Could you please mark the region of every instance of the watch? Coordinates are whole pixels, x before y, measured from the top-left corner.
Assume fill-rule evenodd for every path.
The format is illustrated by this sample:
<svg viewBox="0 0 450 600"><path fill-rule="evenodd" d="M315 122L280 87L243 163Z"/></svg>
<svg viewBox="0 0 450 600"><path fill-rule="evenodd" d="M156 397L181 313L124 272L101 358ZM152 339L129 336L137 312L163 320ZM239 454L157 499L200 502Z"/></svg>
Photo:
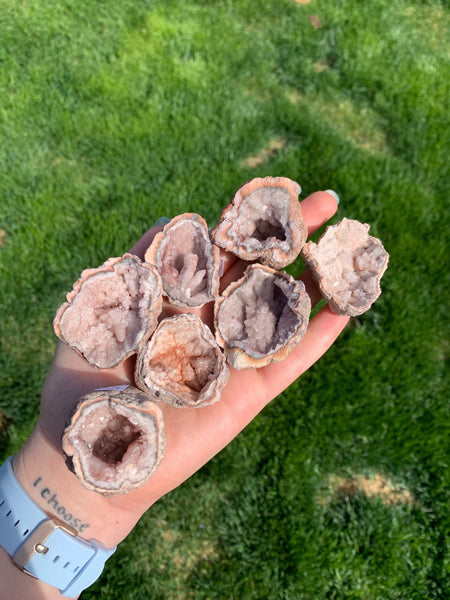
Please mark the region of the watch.
<svg viewBox="0 0 450 600"><path fill-rule="evenodd" d="M0 468L0 544L11 556L14 564L22 571L57 588L64 597L75 598L86 588L96 581L103 570L106 560L115 552L116 548L106 549L100 542L93 540L87 541L79 537L77 531L63 522L48 515L35 504L16 479L12 469L12 456Z"/></svg>

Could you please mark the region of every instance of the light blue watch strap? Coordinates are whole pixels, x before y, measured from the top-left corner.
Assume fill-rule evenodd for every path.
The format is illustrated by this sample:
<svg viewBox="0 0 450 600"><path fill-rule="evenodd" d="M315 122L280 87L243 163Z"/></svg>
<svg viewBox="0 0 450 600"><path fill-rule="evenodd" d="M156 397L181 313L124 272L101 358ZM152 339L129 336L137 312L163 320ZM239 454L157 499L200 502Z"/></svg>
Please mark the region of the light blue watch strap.
<svg viewBox="0 0 450 600"><path fill-rule="evenodd" d="M71 598L75 598L98 578L103 570L106 560L117 548L107 549L100 543L94 540L87 541L77 536L77 532L62 522L50 517L34 503L16 479L12 469L12 456L0 468L0 544L11 556L15 565L25 572L59 589L62 595Z"/></svg>

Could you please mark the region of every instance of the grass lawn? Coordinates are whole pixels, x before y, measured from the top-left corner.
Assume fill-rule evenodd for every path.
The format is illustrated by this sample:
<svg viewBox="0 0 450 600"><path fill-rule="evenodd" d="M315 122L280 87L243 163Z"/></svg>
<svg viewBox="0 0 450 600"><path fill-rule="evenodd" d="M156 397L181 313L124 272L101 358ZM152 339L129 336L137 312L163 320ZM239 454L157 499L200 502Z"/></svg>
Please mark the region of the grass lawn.
<svg viewBox="0 0 450 600"><path fill-rule="evenodd" d="M101 579L83 595L83 599L128 600L442 600L450 596L449 387L445 374L448 351L449 110L449 5L437 0L108 0L0 0L0 461L16 451L32 429L38 413L40 391L55 348L52 317L81 270L123 253L162 214L201 213L212 227L239 186L255 176L284 175L301 183L303 197L318 189L335 189L342 200L335 221L345 216L369 223L390 254L390 265L382 281L383 294L371 311L353 321L326 356L269 406L231 445L175 492L155 504L109 562Z"/></svg>

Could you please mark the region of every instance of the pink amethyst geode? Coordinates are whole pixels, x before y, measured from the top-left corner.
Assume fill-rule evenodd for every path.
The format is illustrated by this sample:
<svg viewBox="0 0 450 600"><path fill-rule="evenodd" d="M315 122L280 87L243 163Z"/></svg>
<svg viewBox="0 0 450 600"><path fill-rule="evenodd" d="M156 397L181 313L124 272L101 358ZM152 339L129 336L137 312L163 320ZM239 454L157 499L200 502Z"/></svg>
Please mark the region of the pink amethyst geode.
<svg viewBox="0 0 450 600"><path fill-rule="evenodd" d="M108 389L95 391L82 397L68 420L62 439L62 447L67 465L86 489L108 496L126 493L143 485L150 477L161 461L165 450L165 441L162 411L150 396L131 386L123 390Z"/></svg>
<svg viewBox="0 0 450 600"><path fill-rule="evenodd" d="M206 303L214 300L218 293L219 282L220 256L219 248L212 244L207 224L201 216L194 213L185 213L175 217L165 226L163 231L157 234L145 254L145 261L155 266L161 277L165 294L173 304L183 307L200 307Z"/></svg>
<svg viewBox="0 0 450 600"><path fill-rule="evenodd" d="M338 315L357 316L366 312L381 294L380 281L388 265L389 256L380 240L368 234L370 226L357 221L345 218L336 225L328 227L317 243L311 242L306 243L302 250L302 257L310 268L322 294L329 304L330 308Z"/></svg>
<svg viewBox="0 0 450 600"><path fill-rule="evenodd" d="M223 353L217 344L208 326L198 317L192 314L181 314L162 320L152 337L139 353L136 364L135 377L138 387L165 402L178 407L199 407L209 405L219 400L223 389L228 380L229 372Z"/></svg>
<svg viewBox="0 0 450 600"><path fill-rule="evenodd" d="M60 306L54 318L54 331L59 338L74 349L92 365L100 369L114 367L138 350L153 332L162 309L162 287L160 278L155 268L142 262L137 256L126 254L121 257L111 258L98 268L84 270L72 290L67 296L67 302Z"/></svg>
<svg viewBox="0 0 450 600"><path fill-rule="evenodd" d="M303 283L282 271L278 271L256 263L248 266L242 278L228 286L215 305L215 324L217 341L223 348L230 365L238 369L263 366L274 360L278 361L285 358L305 333L308 325L311 308L311 302Z"/></svg>
<svg viewBox="0 0 450 600"><path fill-rule="evenodd" d="M211 234L215 244L247 261L257 261L270 267L280 269L292 263L298 255L307 237L307 229L304 223L299 200L300 186L293 180L283 177L256 178L243 185L236 193L232 203L227 206L222 213L220 221Z"/></svg>

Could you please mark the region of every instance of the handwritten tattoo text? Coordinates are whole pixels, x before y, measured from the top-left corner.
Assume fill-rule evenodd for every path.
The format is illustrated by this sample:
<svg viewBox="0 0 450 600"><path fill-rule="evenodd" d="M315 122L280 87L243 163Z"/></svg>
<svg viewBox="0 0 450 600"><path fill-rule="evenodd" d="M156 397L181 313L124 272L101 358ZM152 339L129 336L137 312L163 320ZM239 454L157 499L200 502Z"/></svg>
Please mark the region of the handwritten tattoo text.
<svg viewBox="0 0 450 600"><path fill-rule="evenodd" d="M49 488L41 484L42 477L38 477L33 485L39 490L41 496L53 510L57 514L59 518L79 531L80 533L90 526L88 523L84 523L78 518L72 515L60 502L56 494L52 492Z"/></svg>

